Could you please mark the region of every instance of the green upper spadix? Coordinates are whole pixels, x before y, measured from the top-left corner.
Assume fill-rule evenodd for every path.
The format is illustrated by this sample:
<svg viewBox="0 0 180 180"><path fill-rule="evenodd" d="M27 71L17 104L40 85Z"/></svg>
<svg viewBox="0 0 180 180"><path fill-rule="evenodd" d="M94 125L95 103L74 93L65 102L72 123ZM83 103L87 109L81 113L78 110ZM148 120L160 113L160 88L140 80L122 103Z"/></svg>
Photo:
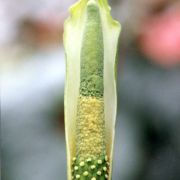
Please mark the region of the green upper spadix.
<svg viewBox="0 0 180 180"><path fill-rule="evenodd" d="M86 17L83 34L81 51L80 60L80 94L85 96L89 96L102 97L103 95L103 91L104 87L103 82L104 56L103 34L102 30L101 19L100 15L99 8L96 1L94 0L90 0L87 4Z"/></svg>

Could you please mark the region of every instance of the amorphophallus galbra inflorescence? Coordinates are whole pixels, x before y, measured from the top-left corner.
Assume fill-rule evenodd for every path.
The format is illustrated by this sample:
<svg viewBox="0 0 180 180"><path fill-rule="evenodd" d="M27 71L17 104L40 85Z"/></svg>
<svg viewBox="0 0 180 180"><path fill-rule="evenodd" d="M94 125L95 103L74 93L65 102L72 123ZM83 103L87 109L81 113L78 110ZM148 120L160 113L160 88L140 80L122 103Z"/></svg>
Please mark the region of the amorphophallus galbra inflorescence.
<svg viewBox="0 0 180 180"><path fill-rule="evenodd" d="M110 14L110 9L107 0L80 0L70 8L71 16L66 20L64 28L64 43L66 55L66 72L65 95L65 124L66 138L67 154L68 180L74 179L87 180L100 180L111 179L113 147L115 128L117 102L116 83L116 66L118 42L120 31L120 25L117 21L113 20Z"/></svg>

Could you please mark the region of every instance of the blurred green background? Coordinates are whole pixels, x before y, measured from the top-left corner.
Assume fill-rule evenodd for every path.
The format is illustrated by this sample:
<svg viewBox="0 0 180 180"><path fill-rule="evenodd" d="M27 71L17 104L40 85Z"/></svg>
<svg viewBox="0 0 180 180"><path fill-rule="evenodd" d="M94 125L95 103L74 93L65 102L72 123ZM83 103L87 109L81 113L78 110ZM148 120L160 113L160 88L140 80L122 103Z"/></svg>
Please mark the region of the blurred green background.
<svg viewBox="0 0 180 180"><path fill-rule="evenodd" d="M2 180L66 180L66 155L64 131L63 99L65 74L65 64L64 51L62 42L63 26L64 19L68 16L67 9L75 0L12 0L0 0L0 50L1 74L1 155L2 169L1 174ZM122 26L122 31L120 40L118 74L118 111L116 131L113 171L113 180L180 180L180 174L180 0L110 0L113 17L120 21Z"/></svg>

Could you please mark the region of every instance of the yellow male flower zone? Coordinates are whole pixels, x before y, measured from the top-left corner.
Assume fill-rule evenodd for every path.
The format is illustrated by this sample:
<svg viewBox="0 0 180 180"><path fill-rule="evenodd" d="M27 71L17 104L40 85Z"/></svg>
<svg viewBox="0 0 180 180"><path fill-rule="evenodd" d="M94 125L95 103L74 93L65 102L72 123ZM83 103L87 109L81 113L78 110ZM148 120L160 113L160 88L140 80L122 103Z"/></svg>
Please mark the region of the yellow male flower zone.
<svg viewBox="0 0 180 180"><path fill-rule="evenodd" d="M116 86L116 66L118 39L120 32L120 26L118 22L112 19L107 0L81 0L70 8L71 16L65 21L64 36L64 43L66 54L66 65L67 69L66 74L65 97L65 125L67 150L68 172L68 180L72 179L89 180L100 180L111 179L113 146L117 103Z"/></svg>

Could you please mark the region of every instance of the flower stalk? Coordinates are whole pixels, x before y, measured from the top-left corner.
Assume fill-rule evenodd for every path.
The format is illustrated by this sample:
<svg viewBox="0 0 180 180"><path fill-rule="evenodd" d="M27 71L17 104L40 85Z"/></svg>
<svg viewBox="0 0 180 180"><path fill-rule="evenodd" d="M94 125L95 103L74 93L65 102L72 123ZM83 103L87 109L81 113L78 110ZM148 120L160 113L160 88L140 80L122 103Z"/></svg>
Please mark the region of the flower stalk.
<svg viewBox="0 0 180 180"><path fill-rule="evenodd" d="M64 43L66 54L66 65L67 69L66 74L65 97L65 121L66 139L67 151L68 173L68 180L72 179L89 180L100 180L111 179L114 133L116 114L117 101L116 94L116 68L117 48L120 31L120 26L118 22L113 20L110 14L110 9L106 0L81 0L70 8L71 16L65 21L64 39Z"/></svg>

